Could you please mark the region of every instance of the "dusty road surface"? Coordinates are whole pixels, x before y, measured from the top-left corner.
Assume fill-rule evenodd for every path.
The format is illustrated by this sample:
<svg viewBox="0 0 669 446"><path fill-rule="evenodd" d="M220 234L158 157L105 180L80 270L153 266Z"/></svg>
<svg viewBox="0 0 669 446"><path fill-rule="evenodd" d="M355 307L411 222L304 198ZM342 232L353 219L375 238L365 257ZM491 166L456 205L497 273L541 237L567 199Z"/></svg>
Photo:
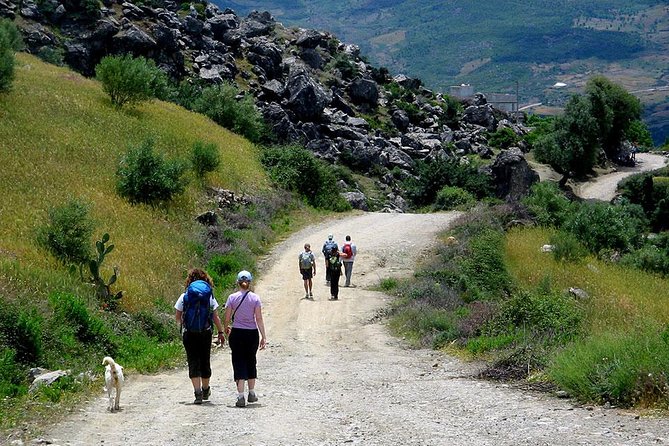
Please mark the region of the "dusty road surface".
<svg viewBox="0 0 669 446"><path fill-rule="evenodd" d="M619 167L617 172L612 173L598 177L591 181L579 184L575 189L575 193L582 198L587 199L597 199L605 201L611 201L615 196L618 183L626 177L638 172L658 169L667 164L667 158L660 155L645 153L638 153L636 156L636 165L633 167Z"/></svg>
<svg viewBox="0 0 669 446"><path fill-rule="evenodd" d="M389 298L366 289L385 277L405 275L434 242L436 233L453 222L455 214L414 215L369 213L307 228L277 246L255 287L263 299L269 346L259 354L259 402L243 408L234 408L235 396L228 347L218 350L213 361L212 398L202 406L193 405L192 389L184 369L152 376L129 375L118 413L108 413L102 389L98 398L45 433L42 438L58 445L345 445L669 445L669 421L613 409L577 407L573 402L471 378L476 367L435 351L411 350L387 333L385 325L373 318ZM353 271L354 288L342 288L339 301L329 301L320 260L314 301L304 300L301 279L298 274L297 257L304 242L310 242L317 252L330 231L339 243L350 233L360 252Z"/></svg>

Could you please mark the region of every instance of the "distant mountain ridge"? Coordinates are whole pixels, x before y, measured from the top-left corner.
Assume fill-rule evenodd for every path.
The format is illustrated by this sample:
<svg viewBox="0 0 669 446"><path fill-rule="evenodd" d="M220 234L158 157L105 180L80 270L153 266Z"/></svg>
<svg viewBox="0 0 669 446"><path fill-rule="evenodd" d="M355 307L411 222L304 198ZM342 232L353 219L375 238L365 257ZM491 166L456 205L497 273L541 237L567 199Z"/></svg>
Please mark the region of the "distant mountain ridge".
<svg viewBox="0 0 669 446"><path fill-rule="evenodd" d="M219 6L232 8L242 16L252 10L268 10L285 25L331 31L345 42L360 45L363 54L372 62L423 80L426 86L447 93L449 85L472 84L477 91L515 93L518 84L520 105L539 102L551 106L560 106L569 95L579 91L591 74L603 74L631 91L647 90L669 85L669 7L665 0L592 0L586 1L566 0L522 2L507 0L496 2L471 2L464 0L444 2L433 0L329 1L267 0L216 0ZM647 107L647 121L658 144L669 135L669 126L666 117L669 112L669 91L658 89L637 94ZM568 85L558 90L551 88L558 81Z"/></svg>

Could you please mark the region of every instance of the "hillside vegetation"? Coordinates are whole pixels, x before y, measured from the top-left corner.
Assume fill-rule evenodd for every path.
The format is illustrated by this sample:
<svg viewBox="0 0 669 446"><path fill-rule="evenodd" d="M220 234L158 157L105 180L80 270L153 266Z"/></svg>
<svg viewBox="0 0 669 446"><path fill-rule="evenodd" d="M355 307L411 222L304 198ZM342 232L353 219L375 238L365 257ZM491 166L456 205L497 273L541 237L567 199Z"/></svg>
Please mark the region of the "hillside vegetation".
<svg viewBox="0 0 669 446"><path fill-rule="evenodd" d="M193 180L183 196L170 205L158 208L142 205L132 205L115 193L115 174L120 159L131 146L137 146L147 138L153 138L156 149L170 157L186 157L196 140L216 144L221 150L221 168L207 177L210 185L247 193L259 192L269 184L258 160L257 149L246 140L227 131L201 115L189 112L173 104L156 101L143 103L134 108L119 110L114 108L98 83L65 69L43 63L37 58L22 54L18 58L17 75L12 91L0 98L0 161L3 171L0 187L3 199L0 205L0 258L2 262L4 288L8 286L8 270L19 269L19 275L42 274L57 268L56 261L35 243L35 228L44 221L49 207L62 204L72 197L92 203L91 215L96 222L95 237L108 232L116 248L107 261L119 266L121 273L116 287L125 291L124 304L130 308L139 309L159 298L171 300L178 291L186 268L198 262L196 244L200 227L194 217L211 206L204 201L202 187Z"/></svg>

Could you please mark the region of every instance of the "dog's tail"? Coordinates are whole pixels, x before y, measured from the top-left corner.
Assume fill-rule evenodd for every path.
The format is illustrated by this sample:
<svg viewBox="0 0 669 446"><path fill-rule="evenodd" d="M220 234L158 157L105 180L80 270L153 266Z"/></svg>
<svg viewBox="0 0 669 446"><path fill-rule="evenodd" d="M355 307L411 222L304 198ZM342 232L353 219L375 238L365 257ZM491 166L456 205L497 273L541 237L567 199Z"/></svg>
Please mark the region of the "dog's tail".
<svg viewBox="0 0 669 446"><path fill-rule="evenodd" d="M104 365L108 364L113 367L114 365L115 367L115 362L111 357L107 356L103 358L102 365Z"/></svg>

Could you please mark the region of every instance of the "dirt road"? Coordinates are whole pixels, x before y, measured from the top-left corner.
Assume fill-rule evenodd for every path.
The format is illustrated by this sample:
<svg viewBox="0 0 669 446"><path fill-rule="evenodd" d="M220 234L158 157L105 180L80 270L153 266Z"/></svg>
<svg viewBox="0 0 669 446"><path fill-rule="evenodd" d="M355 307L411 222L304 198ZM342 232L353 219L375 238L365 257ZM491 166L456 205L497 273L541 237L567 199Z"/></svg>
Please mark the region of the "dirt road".
<svg viewBox="0 0 669 446"><path fill-rule="evenodd" d="M645 153L638 153L636 156L636 166L632 167L620 167L617 172L597 177L592 181L582 183L576 188L575 193L582 198L587 199L597 199L605 201L610 201L615 197L617 185L624 178L638 172L658 169L667 164L667 158L660 155Z"/></svg>
<svg viewBox="0 0 669 446"><path fill-rule="evenodd" d="M382 322L372 322L377 311L387 305L387 296L366 289L384 277L406 275L434 241L436 233L453 222L455 213L424 215L370 213L308 228L279 244L268 260L256 288L263 300L269 347L259 355L258 403L241 408L234 407L235 396L228 348L220 349L213 360L212 397L209 403L195 407L186 371L182 369L153 376L129 375L118 413L107 413L104 393L42 436L57 445L331 445L656 445L669 443L669 424L666 420L643 417L613 409L576 407L573 402L471 378L477 367L437 352L408 350L401 341L390 336ZM297 268L297 256L304 242L310 242L317 252L330 231L340 243L350 233L360 252L353 271L354 288L342 288L339 301L328 301L323 268L319 268L314 301L304 300L301 280Z"/></svg>

